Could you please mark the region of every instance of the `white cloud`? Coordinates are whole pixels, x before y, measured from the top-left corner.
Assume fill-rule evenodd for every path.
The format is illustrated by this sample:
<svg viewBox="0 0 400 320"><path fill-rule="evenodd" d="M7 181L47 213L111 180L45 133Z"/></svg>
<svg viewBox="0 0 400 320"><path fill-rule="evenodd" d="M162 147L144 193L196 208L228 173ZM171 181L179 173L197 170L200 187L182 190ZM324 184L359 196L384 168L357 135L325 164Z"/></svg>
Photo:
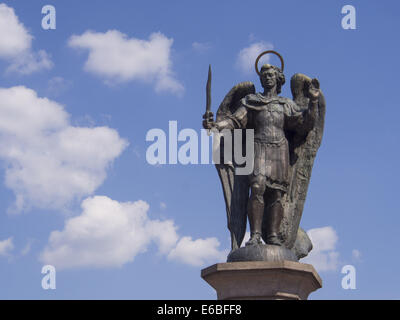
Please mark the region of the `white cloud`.
<svg viewBox="0 0 400 320"><path fill-rule="evenodd" d="M189 238L185 237L180 240L176 232L177 228L172 220L163 221L150 219L147 214L149 206L146 202L140 200L135 202L119 202L104 196L97 196L85 199L82 203L82 212L79 216L68 219L62 231L53 231L50 235L48 244L40 256L40 260L44 263L53 265L59 268L92 267L119 267L126 263L133 261L138 254L145 252L152 242L157 245L160 253L166 255L170 258L193 265L198 265L213 258L221 258L221 254L217 248L219 244L215 238L201 239L193 241Z"/></svg>
<svg viewBox="0 0 400 320"><path fill-rule="evenodd" d="M13 242L13 241L12 237L9 238L5 240L1 241L0 242L0 256L5 256L9 255L10 251L12 251L14 247Z"/></svg>
<svg viewBox="0 0 400 320"><path fill-rule="evenodd" d="M325 227L310 229L307 233L311 240L313 244L313 248L309 255L301 261L303 262L311 264L319 271L332 271L337 270L339 254L336 250L336 246L338 239L336 232L331 226Z"/></svg>
<svg viewBox="0 0 400 320"><path fill-rule="evenodd" d="M196 266L201 266L207 263L211 262L216 263L225 261L229 250L223 251L219 251L218 248L220 245L219 241L215 238L199 239L193 241L191 237L184 237L179 240L177 246L168 254L168 259L175 260L191 265Z"/></svg>
<svg viewBox="0 0 400 320"><path fill-rule="evenodd" d="M210 50L212 46L211 45L209 42L193 42L192 44L192 48L196 51L200 53L204 53Z"/></svg>
<svg viewBox="0 0 400 320"><path fill-rule="evenodd" d="M34 241L33 239L29 239L27 243L23 249L21 250L21 254L22 256L26 255L31 251L32 245Z"/></svg>
<svg viewBox="0 0 400 320"><path fill-rule="evenodd" d="M115 158L119 156L127 145L126 141L120 138L116 131L107 127L97 127L91 128L70 126L69 116L61 105L49 99L38 97L35 91L22 86L8 88L0 88L0 157L5 163L5 185L15 192L16 200L13 210L18 212L34 206L41 208L63 209L69 203L74 200L93 193L103 182L106 177L106 170Z"/></svg>
<svg viewBox="0 0 400 320"><path fill-rule="evenodd" d="M47 94L54 96L57 96L69 89L72 85L72 81L70 81L58 76L52 78L47 81L47 86L46 90Z"/></svg>
<svg viewBox="0 0 400 320"><path fill-rule="evenodd" d="M15 13L14 9L4 4L0 4L0 58L4 59L10 62L10 65L7 70L9 72L15 72L23 74L30 74L39 70L52 68L53 64L47 53L43 50L36 52L32 51L32 43L33 37L19 20Z"/></svg>
<svg viewBox="0 0 400 320"><path fill-rule="evenodd" d="M260 53L264 51L273 49L273 45L267 42L261 41L252 44L248 47L242 49L239 53L237 58L236 65L243 73L252 73L255 69L254 65L255 61ZM260 59L260 65L263 63L269 63L269 54Z"/></svg>
<svg viewBox="0 0 400 320"><path fill-rule="evenodd" d="M15 13L13 8L9 7L4 3L0 5L0 56L6 58L11 58L17 55L24 53L30 49L33 37L29 34L23 24L19 20Z"/></svg>
<svg viewBox="0 0 400 320"><path fill-rule="evenodd" d="M13 72L23 74L25 75L33 73L40 70L50 69L54 66L48 54L44 50L40 50L37 52L27 52L21 55L16 56L13 60L11 64L6 71L9 72Z"/></svg>
<svg viewBox="0 0 400 320"><path fill-rule="evenodd" d="M74 35L70 38L68 43L70 47L89 50L89 55L84 67L86 71L93 73L103 78L109 83L120 82L125 82L133 80L138 80L146 82L155 82L155 87L156 91L170 91L177 94L181 94L184 89L181 83L174 78L172 70L171 51L173 40L168 38L161 33L152 33L148 40L144 40L135 38L131 38L117 30L110 30L105 33L87 31L81 35Z"/></svg>

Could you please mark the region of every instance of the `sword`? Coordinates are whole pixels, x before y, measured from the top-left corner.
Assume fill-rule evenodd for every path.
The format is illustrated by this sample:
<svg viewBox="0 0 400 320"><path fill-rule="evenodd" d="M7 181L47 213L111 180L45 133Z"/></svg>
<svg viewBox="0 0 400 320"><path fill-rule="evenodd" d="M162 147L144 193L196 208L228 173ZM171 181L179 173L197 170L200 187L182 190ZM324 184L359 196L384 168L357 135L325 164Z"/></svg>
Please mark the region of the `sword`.
<svg viewBox="0 0 400 320"><path fill-rule="evenodd" d="M207 120L208 119L213 118L213 114L211 111L211 82L212 76L211 69L211 65L209 65L208 76L208 78L206 88L206 111L204 115L203 114L203 119ZM212 134L211 133L210 129L208 129L208 135Z"/></svg>

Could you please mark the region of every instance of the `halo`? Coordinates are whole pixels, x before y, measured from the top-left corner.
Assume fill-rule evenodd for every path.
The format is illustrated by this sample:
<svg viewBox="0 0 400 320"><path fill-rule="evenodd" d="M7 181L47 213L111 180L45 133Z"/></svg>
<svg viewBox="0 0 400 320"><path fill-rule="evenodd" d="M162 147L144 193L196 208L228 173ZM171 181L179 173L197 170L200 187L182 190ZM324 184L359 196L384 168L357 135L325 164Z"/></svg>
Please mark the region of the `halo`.
<svg viewBox="0 0 400 320"><path fill-rule="evenodd" d="M279 57L279 58L281 62L281 70L283 73L284 67L284 61L281 55L277 52L272 50L268 50L261 53L257 58L255 62L255 68L258 75L260 76L260 71L258 69L258 64L259 60L263 55L271 53L274 54Z"/></svg>

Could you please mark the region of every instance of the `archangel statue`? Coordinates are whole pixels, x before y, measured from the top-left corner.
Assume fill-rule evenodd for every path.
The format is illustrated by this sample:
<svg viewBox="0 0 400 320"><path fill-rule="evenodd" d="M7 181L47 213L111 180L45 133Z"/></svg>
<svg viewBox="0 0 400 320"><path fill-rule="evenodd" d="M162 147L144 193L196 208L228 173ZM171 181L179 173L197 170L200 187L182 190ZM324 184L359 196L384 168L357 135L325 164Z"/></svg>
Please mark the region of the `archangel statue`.
<svg viewBox="0 0 400 320"><path fill-rule="evenodd" d="M211 68L207 85L207 110L203 117L203 127L212 131L253 129L254 143L253 171L248 175L240 175L236 173L236 162L215 164L222 184L226 208L228 225L231 235L231 252L228 257L228 261L251 261L290 260L295 261L307 255L312 248L312 244L306 233L299 227L314 160L322 139L325 113L325 100L319 85L319 81L298 73L291 77L291 88L293 100L279 96L281 89L285 82L284 69L284 61L281 55L275 51L269 50L260 54L255 63L255 68L263 88L263 93L256 93L254 84L250 82L242 82L233 87L225 97L219 107L215 122L210 107ZM262 55L271 53L277 55L281 62L281 68L265 63L259 71L258 63ZM247 218L250 226L250 240L241 248L246 230ZM223 153L224 145L222 140L220 152ZM242 143L249 143L244 138Z"/></svg>

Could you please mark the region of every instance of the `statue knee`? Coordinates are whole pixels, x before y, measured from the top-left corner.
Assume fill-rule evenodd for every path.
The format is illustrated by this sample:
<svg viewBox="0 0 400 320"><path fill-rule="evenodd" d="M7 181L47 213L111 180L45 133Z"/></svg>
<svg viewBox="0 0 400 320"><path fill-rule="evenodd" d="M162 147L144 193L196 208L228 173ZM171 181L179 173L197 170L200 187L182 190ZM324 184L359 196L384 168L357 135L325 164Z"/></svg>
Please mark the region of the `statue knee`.
<svg viewBox="0 0 400 320"><path fill-rule="evenodd" d="M259 183L255 183L251 185L251 198L258 201L258 202L263 203L264 203L264 197L265 187L261 186Z"/></svg>

